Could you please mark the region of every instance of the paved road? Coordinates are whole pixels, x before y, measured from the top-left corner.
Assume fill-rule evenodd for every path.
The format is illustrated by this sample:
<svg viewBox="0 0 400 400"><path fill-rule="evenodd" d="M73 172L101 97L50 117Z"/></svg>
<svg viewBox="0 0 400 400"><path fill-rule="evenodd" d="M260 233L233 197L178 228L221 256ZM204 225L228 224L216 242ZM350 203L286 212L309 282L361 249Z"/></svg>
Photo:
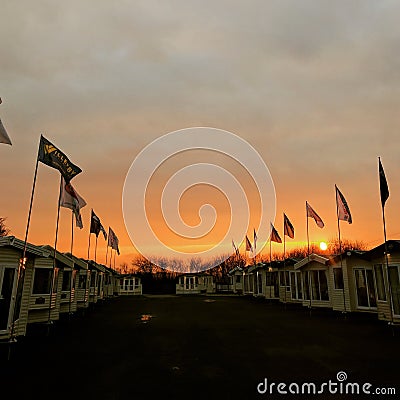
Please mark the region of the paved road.
<svg viewBox="0 0 400 400"><path fill-rule="evenodd" d="M336 381L336 375L340 370L347 373L347 382L369 383L382 387L397 387L400 394L400 332L393 336L390 327L372 317L359 315L344 316L325 310L313 310L310 315L307 309L282 305L252 298L221 296L141 296L111 299L86 313L54 325L47 337L44 330L34 329L14 347L10 361L5 361L3 344L0 365L0 398L7 398L2 396L5 385L13 390L12 399L28 398L41 399L185 399L238 399L287 398L282 395L257 394L257 385L262 381L291 383ZM338 396L312 396L319 399ZM151 315L142 319L142 315Z"/></svg>

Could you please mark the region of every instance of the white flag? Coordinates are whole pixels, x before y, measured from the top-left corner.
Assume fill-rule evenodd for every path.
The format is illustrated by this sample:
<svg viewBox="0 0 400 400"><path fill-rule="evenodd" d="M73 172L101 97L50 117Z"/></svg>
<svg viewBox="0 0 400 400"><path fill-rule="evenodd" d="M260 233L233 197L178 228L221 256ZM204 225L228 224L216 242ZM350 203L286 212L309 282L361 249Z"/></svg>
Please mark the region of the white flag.
<svg viewBox="0 0 400 400"><path fill-rule="evenodd" d="M5 129L1 120L0 118L0 143L2 143L12 145L11 141Z"/></svg>
<svg viewBox="0 0 400 400"><path fill-rule="evenodd" d="M352 224L352 218L349 207L345 198L336 185L335 184L336 193L337 209L338 219L346 221L350 224Z"/></svg>
<svg viewBox="0 0 400 400"><path fill-rule="evenodd" d="M322 228L324 227L324 223L320 217L308 203L307 201L306 203L307 217L310 217L314 219L318 227Z"/></svg>
<svg viewBox="0 0 400 400"><path fill-rule="evenodd" d="M84 207L86 204L85 200L78 194L70 183L66 183L62 176L62 185L60 202L60 206L71 209L74 213L76 221L76 226L81 229L83 228L83 224L80 212L80 209Z"/></svg>

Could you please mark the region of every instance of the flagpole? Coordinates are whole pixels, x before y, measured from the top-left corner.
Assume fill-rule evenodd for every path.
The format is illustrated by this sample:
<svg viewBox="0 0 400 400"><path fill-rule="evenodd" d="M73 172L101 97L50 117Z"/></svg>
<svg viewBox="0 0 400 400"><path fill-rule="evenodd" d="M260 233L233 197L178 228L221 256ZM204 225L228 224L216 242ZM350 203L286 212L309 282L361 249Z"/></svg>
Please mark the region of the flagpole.
<svg viewBox="0 0 400 400"><path fill-rule="evenodd" d="M384 237L385 253L386 271L386 277L388 285L389 294L389 298L390 318L391 318L390 323L392 327L392 333L394 337L393 322L393 306L392 291L389 273L388 249L387 244L386 226L384 206L389 196L389 192L386 179L380 157L378 157L379 171L380 193L381 198L382 214L383 225Z"/></svg>
<svg viewBox="0 0 400 400"><path fill-rule="evenodd" d="M36 184L38 167L39 159L39 150L40 146L38 146L38 152L36 160L34 175L31 193L30 202L27 221L22 257L20 261L18 266L17 277L17 296L14 307L13 316L10 335L10 343L16 341L15 336L15 323L17 319L17 313L20 307L19 307L18 303L22 300L18 298L22 295L24 275L23 273L25 270L26 256L27 242L30 223L32 209L35 189Z"/></svg>
<svg viewBox="0 0 400 400"><path fill-rule="evenodd" d="M97 254L97 248L98 240L98 236L96 236L95 247L95 251L94 260L96 264Z"/></svg>
<svg viewBox="0 0 400 400"><path fill-rule="evenodd" d="M270 237L269 240L270 244L269 248L270 252L270 267L272 264L272 242L271 238L272 240L272 236L273 230L272 223L270 223L271 229Z"/></svg>
<svg viewBox="0 0 400 400"><path fill-rule="evenodd" d="M283 214L284 218L283 237L284 235L283 244L283 258L284 256L283 262L283 266L284 284L285 284L284 289L284 298L285 308L286 306L286 284L287 286L286 279L286 270L285 272L286 266L286 243L285 236L286 238L285 231L285 214Z"/></svg>
<svg viewBox="0 0 400 400"><path fill-rule="evenodd" d="M54 249L53 266L53 276L51 281L50 290L49 306L48 313L48 327L47 334L49 334L49 330L51 322L51 306L54 287L55 281L56 261L58 234L59 227L60 209L61 198L62 186L62 175L60 175L60 179L59 194L57 210L56 230L55 235Z"/></svg>
<svg viewBox="0 0 400 400"><path fill-rule="evenodd" d="M74 214L72 209L71 212L71 246L70 250L72 266L71 276L70 291L69 310L69 317L71 314L72 292L73 286L73 277L74 269L73 252L74 232Z"/></svg>
<svg viewBox="0 0 400 400"><path fill-rule="evenodd" d="M91 233L89 228L89 232L88 247L87 259L89 262L90 256L90 241Z"/></svg>
<svg viewBox="0 0 400 400"><path fill-rule="evenodd" d="M115 267L116 255L117 251L115 249L114 252L114 269L115 271Z"/></svg>
<svg viewBox="0 0 400 400"><path fill-rule="evenodd" d="M309 230L308 211L308 203L306 200L306 220L307 240L307 245L308 251L307 249L308 255L308 264L310 261L310 249L309 234ZM312 293L311 292L311 287L310 274L308 270L307 273L308 277L309 295L309 302L310 314L311 312L312 302L311 297Z"/></svg>
<svg viewBox="0 0 400 400"><path fill-rule="evenodd" d="M27 241L30 224L31 215L33 203L35 188L36 184L38 167L39 159L39 149L36 161L34 176L31 194L29 210L28 215L27 225L26 227L24 243L23 254L23 259L24 261L26 255Z"/></svg>
<svg viewBox="0 0 400 400"><path fill-rule="evenodd" d="M109 248L108 244L108 242L106 248L106 253L105 264L107 265L108 251L108 246Z"/></svg>
<svg viewBox="0 0 400 400"><path fill-rule="evenodd" d="M256 265L256 261L257 253L256 248L257 236L255 231L253 228L254 235L253 233L254 238L253 236L254 242L254 265Z"/></svg>
<svg viewBox="0 0 400 400"><path fill-rule="evenodd" d="M338 234L339 244L340 258L340 262L342 274L343 286L342 290L344 306L344 314L346 314L346 300L345 295L344 280L343 261L342 253L341 236L340 226L339 217L339 207L337 199L338 194L336 184L335 186L335 194L337 210L337 218Z"/></svg>
<svg viewBox="0 0 400 400"><path fill-rule="evenodd" d="M308 204L306 200L306 221L307 237L308 254L308 262L309 260L310 254L310 250L309 235L309 231L308 214L308 209L307 204Z"/></svg>
<svg viewBox="0 0 400 400"><path fill-rule="evenodd" d="M382 211L383 225L384 235L385 251L386 271L386 277L388 282L389 296L389 304L390 312L391 324L393 327L393 312L392 295L392 291L390 279L389 274L388 250L387 245L386 226L385 217L384 206L382 206ZM394 336L394 332L393 330L393 334Z"/></svg>

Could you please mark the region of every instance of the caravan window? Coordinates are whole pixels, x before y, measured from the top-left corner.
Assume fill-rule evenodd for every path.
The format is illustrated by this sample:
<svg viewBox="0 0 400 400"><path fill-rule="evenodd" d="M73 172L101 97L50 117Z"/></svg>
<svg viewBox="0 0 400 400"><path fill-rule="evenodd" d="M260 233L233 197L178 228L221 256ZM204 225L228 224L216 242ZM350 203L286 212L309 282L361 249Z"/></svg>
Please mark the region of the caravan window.
<svg viewBox="0 0 400 400"><path fill-rule="evenodd" d="M342 289L344 288L343 273L342 268L333 268L334 281L335 289Z"/></svg>
<svg viewBox="0 0 400 400"><path fill-rule="evenodd" d="M378 264L374 265L374 271L376 283L377 294L378 300L385 301L386 301L386 292L384 280L383 269L382 264Z"/></svg>
<svg viewBox="0 0 400 400"><path fill-rule="evenodd" d="M32 293L35 294L49 294L51 289L52 271L52 269L48 268L36 268L35 270L33 288Z"/></svg>
<svg viewBox="0 0 400 400"><path fill-rule="evenodd" d="M62 290L63 291L70 291L71 289L71 271L64 271L63 273Z"/></svg>
<svg viewBox="0 0 400 400"><path fill-rule="evenodd" d="M85 275L79 275L78 288L81 289L85 289L86 287L87 276Z"/></svg>
<svg viewBox="0 0 400 400"><path fill-rule="evenodd" d="M312 270L314 271L309 271L311 279L311 285L312 299L317 300L321 300L325 301L329 300L328 284L327 281L326 274L324 270Z"/></svg>

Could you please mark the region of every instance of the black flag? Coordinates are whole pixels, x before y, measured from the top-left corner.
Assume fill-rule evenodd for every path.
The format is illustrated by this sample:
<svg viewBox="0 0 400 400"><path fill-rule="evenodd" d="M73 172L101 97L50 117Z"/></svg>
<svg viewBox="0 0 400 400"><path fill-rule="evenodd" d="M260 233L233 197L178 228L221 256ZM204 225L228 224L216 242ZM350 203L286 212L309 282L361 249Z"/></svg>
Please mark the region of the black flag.
<svg viewBox="0 0 400 400"><path fill-rule="evenodd" d="M382 206L383 208L389 196L389 191L387 181L386 179L384 170L379 156L379 170L380 190L380 194Z"/></svg>
<svg viewBox="0 0 400 400"><path fill-rule="evenodd" d="M105 241L107 238L107 234L105 230L100 221L99 217L94 213L93 208L91 211L91 216L90 233L94 233L97 238L101 230L101 233L102 231Z"/></svg>
<svg viewBox="0 0 400 400"><path fill-rule="evenodd" d="M67 183L74 177L82 171L82 170L71 162L66 155L62 152L49 141L41 135L38 156L38 160L47 165L53 168L58 169L66 181Z"/></svg>
<svg viewBox="0 0 400 400"><path fill-rule="evenodd" d="M290 221L284 212L284 234L293 239L294 237L294 228Z"/></svg>

